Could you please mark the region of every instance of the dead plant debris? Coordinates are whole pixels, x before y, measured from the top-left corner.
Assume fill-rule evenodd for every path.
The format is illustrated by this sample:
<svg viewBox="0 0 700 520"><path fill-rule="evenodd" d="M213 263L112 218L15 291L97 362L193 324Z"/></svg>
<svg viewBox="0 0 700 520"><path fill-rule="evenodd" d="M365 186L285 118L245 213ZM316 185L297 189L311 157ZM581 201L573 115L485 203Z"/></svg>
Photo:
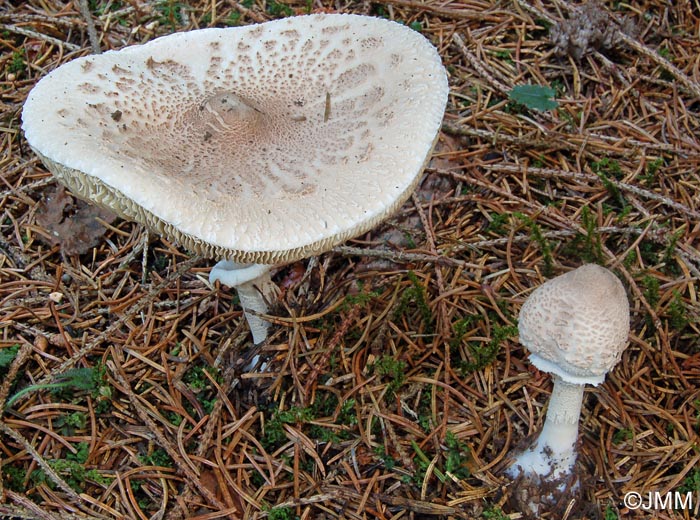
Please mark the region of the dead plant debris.
<svg viewBox="0 0 700 520"><path fill-rule="evenodd" d="M530 366L515 333L519 308L530 291L547 279L589 261L614 269L628 289L632 304L631 345L604 384L587 392L580 425L581 498L562 503L541 518L599 519L650 518L650 512L624 503L626 493L697 493L700 489L700 364L698 282L700 275L700 90L698 72L700 13L697 2L566 2L561 0L485 2L481 0L344 2L285 0L204 1L141 0L5 1L0 6L1 219L0 254L0 403L5 403L0 418L0 517L55 519L216 519L518 519L519 490L502 476L510 454L541 428L552 382ZM210 263L121 219L96 229L72 195L60 191L22 139L19 116L28 91L44 74L76 56L145 42L164 34L207 27L227 27L320 11L360 13L391 18L421 32L437 46L450 73L451 97L442 134L418 194L384 225L322 257L282 268L275 276L284 287L271 338L259 351L265 370L243 370L255 354L240 309L227 289L213 289L206 281ZM553 108L540 112L512 102L507 95L517 84L552 88ZM658 519L698 518L699 496L690 508L663 508L652 513Z"/></svg>
<svg viewBox="0 0 700 520"><path fill-rule="evenodd" d="M634 18L627 14L618 25L615 20L599 1L591 0L573 9L569 17L554 24L550 29L550 37L554 46L555 53L561 56L569 55L579 61L586 53L596 50L611 50L617 48L621 43L620 34L625 34L634 38L637 32Z"/></svg>
<svg viewBox="0 0 700 520"><path fill-rule="evenodd" d="M98 244L104 237L106 230L105 224L110 224L117 218L115 214L69 195L62 185L56 185L48 190L43 195L36 214L36 223L47 233L40 236L40 240L51 245L59 245L62 253L69 256L85 254Z"/></svg>

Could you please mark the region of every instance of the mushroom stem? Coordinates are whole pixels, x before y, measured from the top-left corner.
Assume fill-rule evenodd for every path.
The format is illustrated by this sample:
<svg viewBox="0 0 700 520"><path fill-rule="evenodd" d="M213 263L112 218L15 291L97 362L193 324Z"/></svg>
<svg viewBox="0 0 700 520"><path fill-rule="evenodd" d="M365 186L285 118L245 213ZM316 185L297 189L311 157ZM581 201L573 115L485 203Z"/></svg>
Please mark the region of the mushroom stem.
<svg viewBox="0 0 700 520"><path fill-rule="evenodd" d="M269 322L258 315L268 313L268 303L274 300L279 293L279 288L271 281L270 271L273 266L262 264L242 264L226 260L222 260L215 265L210 272L209 279L211 283L219 281L223 284L236 289L247 321L256 345L262 343L267 337L269 326Z"/></svg>
<svg viewBox="0 0 700 520"><path fill-rule="evenodd" d="M566 382L561 377L553 375L554 384L548 408L544 426L535 444L518 455L516 459L507 471L508 475L514 478L522 474L538 475L550 481L560 479L572 472L576 459L576 452L575 448L578 436L578 426L584 390L584 385Z"/></svg>

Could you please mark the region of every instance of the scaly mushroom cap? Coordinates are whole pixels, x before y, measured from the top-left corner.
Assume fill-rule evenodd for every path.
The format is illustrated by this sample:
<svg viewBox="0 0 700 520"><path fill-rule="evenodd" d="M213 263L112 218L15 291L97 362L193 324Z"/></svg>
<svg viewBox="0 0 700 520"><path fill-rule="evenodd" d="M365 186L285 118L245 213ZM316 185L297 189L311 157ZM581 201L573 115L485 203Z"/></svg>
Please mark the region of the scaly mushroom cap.
<svg viewBox="0 0 700 520"><path fill-rule="evenodd" d="M448 93L446 74L435 48L420 34L397 23L362 15L316 15L294 17L241 28L207 29L170 35L142 45L76 59L51 72L30 92L21 117L27 141L52 172L74 192L140 222L202 254L244 262L271 263L290 261L323 251L369 229L404 202L414 188L439 131Z"/></svg>
<svg viewBox="0 0 700 520"><path fill-rule="evenodd" d="M617 364L626 346L630 328L629 305L625 290L618 278L608 270L595 264L588 264L548 281L534 291L525 302L520 311L518 328L521 343L531 352L530 362L541 370L559 375L563 380L572 383L600 384L604 380L605 374Z"/></svg>

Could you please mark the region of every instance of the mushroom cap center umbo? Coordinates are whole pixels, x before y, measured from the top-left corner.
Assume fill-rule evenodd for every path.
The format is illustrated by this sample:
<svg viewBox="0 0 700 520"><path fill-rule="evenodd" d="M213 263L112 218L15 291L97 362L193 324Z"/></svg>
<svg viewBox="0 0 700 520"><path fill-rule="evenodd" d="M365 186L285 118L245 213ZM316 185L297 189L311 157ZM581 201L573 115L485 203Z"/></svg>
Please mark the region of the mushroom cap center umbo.
<svg viewBox="0 0 700 520"><path fill-rule="evenodd" d="M22 117L27 140L58 176L75 171L106 186L114 198L125 197L131 201L118 211L140 221L158 219L177 231L230 253L225 256L241 261L261 261L255 252L290 252L288 260L327 248L372 227L406 199L414 187L440 127L448 90L445 72L435 49L421 34L391 21L352 15L310 15L233 29L210 29L179 33L118 51L76 59L49 74L31 92ZM142 219L130 209L135 204L149 214Z"/></svg>
<svg viewBox="0 0 700 520"><path fill-rule="evenodd" d="M617 364L626 345L630 328L629 305L625 289L617 277L607 269L594 264L588 264L548 281L534 291L522 306L519 317L519 334L521 343L531 352L531 362L540 369L557 374L567 382L598 384L604 379L605 374Z"/></svg>

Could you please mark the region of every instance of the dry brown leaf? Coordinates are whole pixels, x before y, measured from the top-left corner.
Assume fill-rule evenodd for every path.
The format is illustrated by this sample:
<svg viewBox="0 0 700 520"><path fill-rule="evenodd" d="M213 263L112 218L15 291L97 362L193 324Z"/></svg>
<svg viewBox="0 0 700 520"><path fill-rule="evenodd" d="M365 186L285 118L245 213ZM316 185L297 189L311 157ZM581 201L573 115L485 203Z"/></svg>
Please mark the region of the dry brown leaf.
<svg viewBox="0 0 700 520"><path fill-rule="evenodd" d="M36 222L47 230L47 234L41 237L51 246L58 244L64 254L69 256L84 254L100 242L106 231L105 227L98 218L110 224L116 219L116 215L106 210L72 197L63 186L58 185L47 192L36 215Z"/></svg>

